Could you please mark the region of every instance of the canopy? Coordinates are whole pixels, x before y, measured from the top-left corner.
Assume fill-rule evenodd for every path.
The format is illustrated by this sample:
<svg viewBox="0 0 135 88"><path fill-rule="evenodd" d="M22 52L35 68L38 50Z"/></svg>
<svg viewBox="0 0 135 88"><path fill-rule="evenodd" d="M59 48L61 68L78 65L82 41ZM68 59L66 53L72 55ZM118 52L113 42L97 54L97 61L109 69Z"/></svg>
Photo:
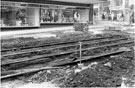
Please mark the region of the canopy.
<svg viewBox="0 0 135 88"><path fill-rule="evenodd" d="M98 3L102 0L52 0L50 1L55 1L66 2L75 3L88 4L93 4Z"/></svg>

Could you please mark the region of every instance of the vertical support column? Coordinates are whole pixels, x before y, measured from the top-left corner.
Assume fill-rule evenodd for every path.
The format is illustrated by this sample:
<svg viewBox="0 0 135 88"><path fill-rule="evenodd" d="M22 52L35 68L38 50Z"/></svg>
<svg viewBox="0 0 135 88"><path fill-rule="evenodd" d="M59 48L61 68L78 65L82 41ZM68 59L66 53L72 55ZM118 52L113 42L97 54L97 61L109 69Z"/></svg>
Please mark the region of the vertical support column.
<svg viewBox="0 0 135 88"><path fill-rule="evenodd" d="M89 7L89 23L92 24L93 24L93 16L94 18L93 13L93 4L90 4Z"/></svg>

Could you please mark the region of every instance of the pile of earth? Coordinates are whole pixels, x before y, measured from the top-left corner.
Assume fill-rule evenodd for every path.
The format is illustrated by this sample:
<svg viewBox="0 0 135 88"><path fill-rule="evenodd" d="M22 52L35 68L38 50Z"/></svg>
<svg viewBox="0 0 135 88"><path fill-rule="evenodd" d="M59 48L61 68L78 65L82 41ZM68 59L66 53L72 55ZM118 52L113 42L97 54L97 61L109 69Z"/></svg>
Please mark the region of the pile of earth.
<svg viewBox="0 0 135 88"><path fill-rule="evenodd" d="M41 83L44 82L50 82L54 83L60 87L96 87L120 87L122 82L123 82L122 77L126 78L125 82L124 80L125 85L129 86L133 86L135 83L135 64L134 51L132 48L132 51L129 51L122 54L113 56L100 58L96 60L90 61L88 61L84 63L84 67L96 62L97 64L94 65L85 69L82 69L77 66L79 65L76 65L64 67L60 69L55 69L42 71L35 74L30 77L27 81L29 80L29 81ZM79 72L75 72L76 69L81 69L81 71Z"/></svg>
<svg viewBox="0 0 135 88"><path fill-rule="evenodd" d="M117 87L121 86L122 81L122 77L124 77L126 78L125 85L129 86L133 86L131 85L135 84L135 73L134 75L135 70L134 67L135 69L135 64L134 59L135 61L133 54L134 56L134 52L127 52L125 53L124 53L120 55L112 57L110 57L101 61L99 61L97 65L92 68L89 68L82 71L76 74L72 74L69 78L65 80L62 86L63 88L63 86L70 87Z"/></svg>

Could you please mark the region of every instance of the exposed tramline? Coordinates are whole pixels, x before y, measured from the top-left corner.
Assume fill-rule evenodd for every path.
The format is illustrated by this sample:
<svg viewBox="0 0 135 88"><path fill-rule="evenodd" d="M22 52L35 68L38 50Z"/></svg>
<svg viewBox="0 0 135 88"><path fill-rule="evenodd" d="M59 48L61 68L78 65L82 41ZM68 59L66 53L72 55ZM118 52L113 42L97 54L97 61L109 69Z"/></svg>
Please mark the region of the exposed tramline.
<svg viewBox="0 0 135 88"><path fill-rule="evenodd" d="M54 68L56 67L54 66L61 66L65 65L63 66L76 63L80 61L81 60L78 60L70 62L67 60L67 63L65 60L64 63L62 62L58 64L59 63L56 63L53 65L54 67L51 66L50 68L46 68L48 67L44 68L46 67L34 68L36 69L32 68L21 70L14 70L2 72L2 77L1 78L3 79L16 76L29 73L34 72L36 72L42 70L51 69L51 67ZM117 51L105 53L93 56L89 56L83 57L82 61L86 61L91 59L103 57L117 54L124 52L126 51L124 50L117 50ZM57 70L57 67L56 68Z"/></svg>
<svg viewBox="0 0 135 88"><path fill-rule="evenodd" d="M3 81L7 79L11 79L13 78L21 80L25 80L25 82L49 82L54 83L61 87L67 86L65 87L84 86L115 86L119 87L121 83L117 80L121 80L120 77L128 73L132 73L133 63L132 64L133 54L132 56L134 43L133 39L129 38L128 36L112 35L103 36L99 36L87 38L83 38L78 41L77 39L65 40L70 38L67 38L66 39L58 42L54 41L44 43L43 42L36 45L20 47L18 44L19 47L14 47L16 50L10 48L6 48L10 50L8 51L2 52L1 67L1 78ZM80 63L84 64L82 65L84 66L79 66ZM107 80L109 80L109 85Z"/></svg>
<svg viewBox="0 0 135 88"><path fill-rule="evenodd" d="M98 52L96 55L96 51L95 54L95 56L92 55L92 57L87 57L90 55L88 54L86 55L89 55L85 57L83 58L88 58L83 60L88 60L93 58L97 58L107 56L114 54L118 54L122 52L125 52L125 50L120 50L120 51L118 50L117 52L117 49L118 47L123 45L126 46L125 44L131 44L134 42L132 41L125 41L127 42L122 42L111 44L109 44L97 47L93 47L88 49L89 48L85 49L82 49L82 52L85 51L93 50L94 52L95 50L98 51L95 49L101 49L102 51L102 52L100 51L98 56ZM2 63L3 66L2 67L7 64L8 65L9 63L9 69L11 69L12 68L11 72L10 70L9 71L12 73L14 73L13 69L20 69L21 67L38 64L40 63L44 64L46 63L46 66L50 64L47 64L48 63L52 61L47 62L49 61L45 62L47 61L45 60L46 58L42 59L43 57L37 57L39 58L32 59L31 60L27 59L23 60L23 59L19 61L20 60L13 62L15 61L11 62L13 61L8 61L8 63ZM52 65L51 63L51 66L57 66L66 64L71 63L71 64L75 62L75 64L78 60L79 62L79 59L75 61L74 61L71 59L67 60L69 59L65 59L63 63L63 61L57 61L61 63L60 64L56 62L55 61ZM5 75L1 78L8 77L10 77L23 74L28 72L20 72L22 73L15 72L16 73L14 74L9 75L11 74L6 75L8 76ZM105 53L106 49L107 51L107 52L110 51L110 53ZM113 47L116 48L114 52L114 49L112 52ZM67 52L67 53L63 53L63 55L67 54L68 53L70 52ZM21 66L18 68L18 67L16 68L16 65ZM37 59L37 61L34 62L34 60L35 60ZM77 50L75 51L73 52L75 52L79 51ZM13 64L13 66L11 65L10 67L10 64ZM107 49L107 48L104 47L108 47L108 51ZM31 67L28 69L32 69ZM5 70L4 73L6 73ZM102 49L103 47L103 51ZM54 56L53 54L52 56ZM43 56L45 57L47 56ZM32 70L31 72L33 72ZM42 69L42 66L41 67Z"/></svg>
<svg viewBox="0 0 135 88"><path fill-rule="evenodd" d="M64 50L64 51L73 48L71 49L76 49L78 47L78 43L72 44L68 43L70 44L66 45L68 44L64 45L54 46L56 47L52 46L43 48L34 48L20 51L16 52L10 52L2 55L2 57L3 59L7 57L7 58L11 56L13 57L14 60L16 58L12 56L16 56L18 55L20 59L21 55L22 57L26 56L27 58L28 55L32 56L32 54L38 54L36 55L40 54L38 55L43 54L47 54L52 51L54 50L54 51L59 49L60 50ZM108 44L112 42L115 43L113 42L128 40L128 38L121 38L115 39L116 38L112 39L102 39L95 41L87 41L82 43L82 47L84 47L88 48L90 46L91 47L95 45L102 44L100 45L104 44Z"/></svg>
<svg viewBox="0 0 135 88"><path fill-rule="evenodd" d="M80 51L77 49L73 50L70 50L59 52L47 54L34 56L30 57L19 58L15 59L11 59L7 60L9 59L2 60L1 65L7 65L13 63L18 63L22 62L29 61L37 59L51 57L56 56L60 56L73 53ZM86 48L82 49L82 51L90 50L102 48L107 47L118 46L124 44L130 44L135 42L131 41L123 41L121 42L108 44L102 45L103 46L99 45L94 47Z"/></svg>
<svg viewBox="0 0 135 88"><path fill-rule="evenodd" d="M113 38L118 37L123 37L119 35L118 35L103 37L95 37L95 38L90 36L89 34L87 37L87 34L85 38L85 36L81 37L77 37L77 39L75 38L71 39L73 38L69 39L71 38L61 38L59 39L55 38L48 40L42 40L44 39L39 40L35 40L28 42L22 43L24 42L20 42L18 43L20 44L16 43L12 45L10 42L10 44L8 47L5 45L8 45L3 43L5 42L2 42L2 48L1 52L16 51L26 49L35 48L42 47L46 47L56 45L60 45L64 44L64 45L69 43L73 43L73 44L79 41L86 41L97 40L107 38L111 38L115 37Z"/></svg>

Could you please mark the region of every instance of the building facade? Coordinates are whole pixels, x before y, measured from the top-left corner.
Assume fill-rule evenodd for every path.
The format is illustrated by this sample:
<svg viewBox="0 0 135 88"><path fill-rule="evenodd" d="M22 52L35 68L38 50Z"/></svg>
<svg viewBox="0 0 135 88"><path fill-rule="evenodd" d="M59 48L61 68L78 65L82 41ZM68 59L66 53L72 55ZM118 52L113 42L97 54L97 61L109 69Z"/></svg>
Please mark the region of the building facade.
<svg viewBox="0 0 135 88"><path fill-rule="evenodd" d="M130 14L131 10L130 12L131 9L130 9L132 5L135 5L135 1L133 0L110 0L110 10L111 14L112 12L116 14L122 13L124 16L124 21L128 22L129 20Z"/></svg>
<svg viewBox="0 0 135 88"><path fill-rule="evenodd" d="M110 14L111 16L112 13L116 15L116 17L119 13L123 14L124 18L124 21L128 22L129 21L131 6L134 5L135 7L135 0L100 0L100 2L99 3L94 5L94 11L98 13L98 18L101 19L102 18L102 14L105 13Z"/></svg>
<svg viewBox="0 0 135 88"><path fill-rule="evenodd" d="M95 11L98 17L97 19L101 20L102 16L102 15L105 11L106 13L110 13L110 1L108 0L100 0L99 3L95 4L94 5L94 13Z"/></svg>
<svg viewBox="0 0 135 88"><path fill-rule="evenodd" d="M51 25L72 24L76 21L75 16L76 18L77 16L80 21L81 22L88 22L92 24L93 22L93 3L97 3L97 0L96 1L92 0L92 1L88 3L85 1L90 1L88 0L84 0L85 2L79 2L75 0L76 1L69 0L65 1L67 0L2 0L1 3L1 17L0 21L1 25L1 28L5 29L8 28L23 28L27 27L31 28L36 27L43 27L47 25Z"/></svg>

